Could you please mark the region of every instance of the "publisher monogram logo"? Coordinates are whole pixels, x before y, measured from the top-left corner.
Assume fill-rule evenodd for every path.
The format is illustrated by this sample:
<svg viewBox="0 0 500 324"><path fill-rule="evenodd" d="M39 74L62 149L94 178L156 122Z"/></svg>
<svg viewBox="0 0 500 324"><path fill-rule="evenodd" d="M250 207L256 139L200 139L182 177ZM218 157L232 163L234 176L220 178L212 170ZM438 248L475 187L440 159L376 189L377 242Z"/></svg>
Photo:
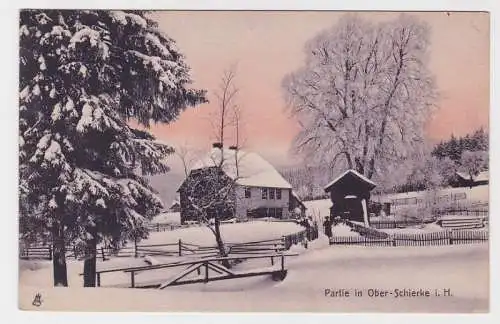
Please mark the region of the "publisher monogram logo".
<svg viewBox="0 0 500 324"><path fill-rule="evenodd" d="M34 298L32 304L33 306L40 307L42 304L42 297L40 293L37 293Z"/></svg>

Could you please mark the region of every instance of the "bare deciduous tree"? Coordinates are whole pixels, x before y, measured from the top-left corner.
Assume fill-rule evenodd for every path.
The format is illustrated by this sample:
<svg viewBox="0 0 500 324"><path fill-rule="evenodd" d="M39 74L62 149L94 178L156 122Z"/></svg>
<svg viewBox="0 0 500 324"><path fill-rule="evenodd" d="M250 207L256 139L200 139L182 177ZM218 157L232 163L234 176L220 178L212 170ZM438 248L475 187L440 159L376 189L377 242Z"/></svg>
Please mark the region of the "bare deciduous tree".
<svg viewBox="0 0 500 324"><path fill-rule="evenodd" d="M236 97L239 90L235 84L236 69L232 68L224 72L218 91L214 94L218 102L218 110L210 119L217 144L209 159L205 161L194 170L187 168L189 152L181 149L179 153L183 162L187 178L181 187L181 200L184 200L195 214L198 221L206 225L214 234L220 255L225 258L228 252L225 246L220 229L221 220L235 216L237 200L237 181L242 178L239 173L239 160L243 157L238 154L242 144L241 123L242 110L236 103ZM234 130L235 147L229 149L225 147L225 142L229 138L230 129ZM225 266L230 267L229 262L223 262Z"/></svg>
<svg viewBox="0 0 500 324"><path fill-rule="evenodd" d="M307 43L306 50L307 59L304 67L286 77L283 84L292 115L297 117L302 129L295 140L294 147L297 152L307 155L309 160L318 164L330 163L336 166L352 168L370 178L383 173L387 167L406 159L423 143L424 125L435 102L436 92L432 77L427 68L427 51L429 40L429 31L427 26L409 16L403 16L392 22L373 25L355 16L347 16L331 29L324 31Z"/></svg>
<svg viewBox="0 0 500 324"><path fill-rule="evenodd" d="M175 153L181 162L185 178L187 178L188 177L192 167L200 157L201 156L201 152L200 152L194 148L187 144L182 144L184 145L180 145L175 148Z"/></svg>

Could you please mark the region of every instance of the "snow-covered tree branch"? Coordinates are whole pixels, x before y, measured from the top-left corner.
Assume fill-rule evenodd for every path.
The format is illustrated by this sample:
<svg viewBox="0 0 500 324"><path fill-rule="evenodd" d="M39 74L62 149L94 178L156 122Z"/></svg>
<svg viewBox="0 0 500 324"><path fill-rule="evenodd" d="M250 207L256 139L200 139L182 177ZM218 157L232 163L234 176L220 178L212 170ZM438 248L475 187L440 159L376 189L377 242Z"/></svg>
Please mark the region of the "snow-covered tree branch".
<svg viewBox="0 0 500 324"><path fill-rule="evenodd" d="M88 253L84 268L86 285L94 285L92 274L95 270L95 245L105 240L117 245L130 237L139 238L147 236L145 221L161 209L161 202L140 174L153 174L169 171L165 158L173 152L173 148L156 141L149 133L131 128L128 122L132 119L147 127L152 122L169 122L176 119L182 110L205 101L205 91L190 88L189 69L172 40L157 29L157 24L142 11L73 10L22 10L20 18L20 119L19 125L20 145L20 177L23 188L27 188L21 203L26 205L25 212L21 216L23 223L38 222L36 227L28 226L23 228L50 234L54 249L54 285L67 285L64 251L66 243L81 243Z"/></svg>
<svg viewBox="0 0 500 324"><path fill-rule="evenodd" d="M319 34L307 43L305 66L287 76L283 81L286 98L289 104L291 114L296 117L302 128L295 140L294 147L297 152L307 156L313 164L332 163L341 168L353 168L370 178L379 176L390 167L407 158L422 145L424 126L435 102L436 92L434 81L427 67L427 57L429 38L429 28L423 23L409 16L403 15L395 21L374 25L355 16L346 16L337 25Z"/></svg>

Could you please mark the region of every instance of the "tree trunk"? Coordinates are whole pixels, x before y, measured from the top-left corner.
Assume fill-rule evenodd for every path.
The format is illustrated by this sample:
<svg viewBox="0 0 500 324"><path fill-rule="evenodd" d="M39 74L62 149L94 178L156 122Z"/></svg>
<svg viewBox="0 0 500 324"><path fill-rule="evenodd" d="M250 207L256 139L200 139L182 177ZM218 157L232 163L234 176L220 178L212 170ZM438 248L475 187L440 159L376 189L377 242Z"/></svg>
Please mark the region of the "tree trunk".
<svg viewBox="0 0 500 324"><path fill-rule="evenodd" d="M364 175L364 166L361 162L360 158L356 157L355 159L356 171L361 174Z"/></svg>
<svg viewBox="0 0 500 324"><path fill-rule="evenodd" d="M218 215L217 216L214 221L215 225L215 235L216 241L219 251L220 256L223 257L227 257L227 253L226 252L224 243L221 236L220 229L220 223ZM228 260L223 260L222 263L226 268L231 268L230 264Z"/></svg>
<svg viewBox="0 0 500 324"><path fill-rule="evenodd" d="M93 238L86 242L85 254L84 269L84 287L96 287L96 263L97 243L96 236L97 234L95 228L90 232Z"/></svg>
<svg viewBox="0 0 500 324"><path fill-rule="evenodd" d="M369 167L367 176L369 180L370 179L371 179L374 173L375 169L375 162L374 157L372 157L369 162Z"/></svg>
<svg viewBox="0 0 500 324"><path fill-rule="evenodd" d="M55 287L59 286L68 287L67 270L65 256L65 245L62 225L57 222L54 226L52 231L53 247L53 254L52 258L53 262L53 273L54 285Z"/></svg>

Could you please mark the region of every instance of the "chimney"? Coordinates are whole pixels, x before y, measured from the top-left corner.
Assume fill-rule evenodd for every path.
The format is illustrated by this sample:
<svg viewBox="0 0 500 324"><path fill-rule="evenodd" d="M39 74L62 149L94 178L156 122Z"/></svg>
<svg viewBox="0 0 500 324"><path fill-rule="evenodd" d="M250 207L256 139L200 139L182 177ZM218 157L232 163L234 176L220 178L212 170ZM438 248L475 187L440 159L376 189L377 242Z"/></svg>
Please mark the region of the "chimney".
<svg viewBox="0 0 500 324"><path fill-rule="evenodd" d="M234 146L230 146L229 149L232 150L236 150L239 148L237 146L233 145Z"/></svg>
<svg viewBox="0 0 500 324"><path fill-rule="evenodd" d="M212 145L213 148L217 148L222 149L222 143L218 142L214 143Z"/></svg>

